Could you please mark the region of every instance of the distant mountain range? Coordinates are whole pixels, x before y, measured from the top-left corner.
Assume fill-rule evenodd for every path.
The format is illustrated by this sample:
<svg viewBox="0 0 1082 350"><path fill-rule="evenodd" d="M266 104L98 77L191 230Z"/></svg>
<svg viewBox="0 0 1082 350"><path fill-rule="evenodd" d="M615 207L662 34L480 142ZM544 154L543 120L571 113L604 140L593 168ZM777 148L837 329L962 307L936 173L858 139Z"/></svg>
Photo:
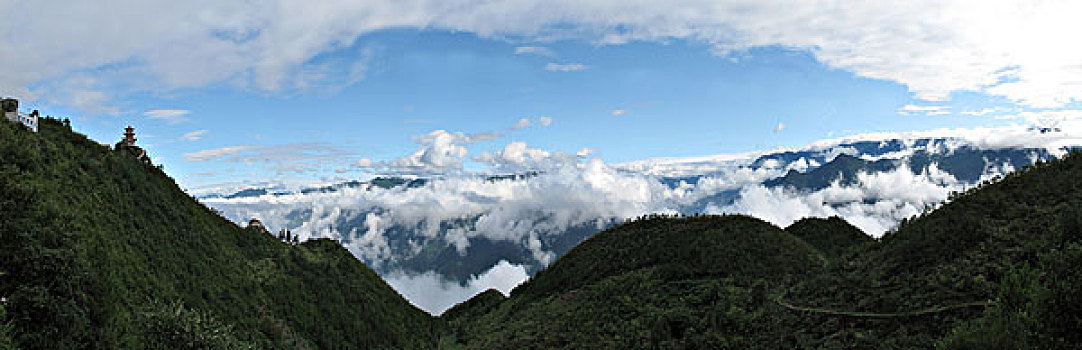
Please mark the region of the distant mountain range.
<svg viewBox="0 0 1082 350"><path fill-rule="evenodd" d="M1050 149L1035 147L980 147L963 139L939 137L933 138L866 140L739 156L718 156L616 165L608 168L618 177L631 178L651 186L646 200L624 198L625 193L600 191L598 207L613 206L613 210L592 216L540 207L523 210L507 210L511 206L522 206L514 197L490 196L482 192L512 193L525 187L538 191L560 192L578 185L594 186L586 176L569 176L564 172L542 171L526 174L461 176L457 179L381 177L366 181L352 181L291 191L269 188L251 188L231 193L202 195L200 199L239 224L257 216L274 229L288 229L307 237L331 237L351 247L356 255L383 275L399 272L418 274L434 271L452 281L464 283L502 260L525 266L530 273L539 270L578 243L605 228L634 216L660 212L685 214L739 212L763 215L746 209L744 191L753 186L800 195L828 189L857 187L860 175L887 173L938 178L934 184L944 190L926 201L942 201L951 190L959 190L990 177L1054 157ZM904 203L918 209L900 210L877 219L881 222L895 222L933 203ZM831 203L835 207L892 200L879 195ZM589 198L581 200L583 205L591 205ZM497 181L515 183L494 186Z"/></svg>
<svg viewBox="0 0 1082 350"><path fill-rule="evenodd" d="M258 197L268 195L280 196L284 195L303 194L336 192L344 188L358 188L367 186L371 186L377 188L388 189L400 186L413 187L419 187L427 183L427 179L412 179L397 177L378 177L368 181L361 181L353 180L320 187L305 187L295 191L284 190L281 186L261 187L246 188L235 192L226 194L214 193L206 193L196 196L197 199L228 199Z"/></svg>

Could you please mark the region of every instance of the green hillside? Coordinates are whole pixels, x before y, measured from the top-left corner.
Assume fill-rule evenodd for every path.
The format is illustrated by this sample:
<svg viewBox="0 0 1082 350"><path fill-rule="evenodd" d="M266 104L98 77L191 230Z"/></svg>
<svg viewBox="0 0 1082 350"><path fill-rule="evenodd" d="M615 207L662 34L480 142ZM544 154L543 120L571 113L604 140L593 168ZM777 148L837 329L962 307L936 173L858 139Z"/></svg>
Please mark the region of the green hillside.
<svg viewBox="0 0 1082 350"><path fill-rule="evenodd" d="M0 288L7 324L1 335L21 348L425 348L435 344L432 317L413 307L340 245L321 239L291 247L258 230L239 228L182 192L161 170L143 163L124 152L116 152L77 133L56 120L43 119L37 134L12 123L0 122L0 256L3 262Z"/></svg>
<svg viewBox="0 0 1082 350"><path fill-rule="evenodd" d="M867 244L873 244L874 240L858 228L850 224L839 217L835 216L828 218L803 218L786 227L785 231L803 240L819 250L829 259L836 259L857 249L861 246Z"/></svg>
<svg viewBox="0 0 1082 350"><path fill-rule="evenodd" d="M837 218L800 220L784 231L756 219L739 216L640 219L607 230L586 241L503 299L490 292L454 307L442 317L449 328L443 344L468 348L747 348L994 349L1072 349L1082 343L1082 299L1078 295L1082 281L1082 154L1071 154L1063 159L1043 163L953 196L943 207L907 221L878 241L866 238L859 230Z"/></svg>
<svg viewBox="0 0 1082 350"><path fill-rule="evenodd" d="M602 232L585 241L525 284L513 290L511 298L492 307L492 296L481 294L487 301L471 300L448 311L444 317L453 330L451 337L471 348L512 348L533 347L592 348L681 347L685 346L746 348L755 344L754 334L762 332L765 324L774 323L762 309L768 306L767 292L821 271L825 262L813 247L769 223L746 216L706 216L686 218L656 216L638 219ZM491 309L480 318L460 316L478 314L470 308L486 307Z"/></svg>
<svg viewBox="0 0 1082 350"><path fill-rule="evenodd" d="M592 236L507 296L487 290L435 319L412 306L335 241L317 240L291 246L258 229L238 227L188 196L160 169L74 133L65 124L46 118L34 134L13 123L0 123L0 327L0 349L158 348L162 349L299 348L702 348L747 349L810 348L929 349L1073 349L1082 343L1082 207L1082 153L1043 163L954 195L940 207L905 221L879 239L871 239L840 218L803 219L784 229L749 216L641 217Z"/></svg>

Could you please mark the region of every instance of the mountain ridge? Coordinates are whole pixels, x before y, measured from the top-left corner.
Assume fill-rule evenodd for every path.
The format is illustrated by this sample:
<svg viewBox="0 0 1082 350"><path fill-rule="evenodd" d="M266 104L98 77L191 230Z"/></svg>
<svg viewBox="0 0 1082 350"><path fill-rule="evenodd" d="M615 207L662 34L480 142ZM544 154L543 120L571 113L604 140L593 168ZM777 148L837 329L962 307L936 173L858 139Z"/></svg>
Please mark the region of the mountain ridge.
<svg viewBox="0 0 1082 350"><path fill-rule="evenodd" d="M426 348L435 343L432 318L409 303L340 245L325 239L289 245L259 230L238 227L184 193L162 170L90 140L53 119L42 119L38 133L29 133L5 122L0 124L0 206L6 218L0 223L3 269L0 285L12 339L21 348L248 348L311 348L315 347Z"/></svg>
<svg viewBox="0 0 1082 350"><path fill-rule="evenodd" d="M754 155L733 164L723 163L729 173L670 177L638 174L617 166L614 171L626 177L641 178L644 184L656 187L654 197L645 203L632 203L633 210L625 210L624 203L642 199L598 187L598 195L616 197L594 217L581 216L581 211L562 212L550 207L540 206L509 215L507 211L516 204L501 202L501 196L553 185L555 191L591 186L580 177L541 172L517 176L468 175L461 178L413 179L420 184L392 188L329 185L334 191L289 192L287 197L273 197L276 190L267 189L267 197L205 200L206 204L219 210L237 223L256 216L275 228L287 229L309 236L330 236L347 244L387 241L387 247L353 248L359 257L383 275L436 273L450 281L465 285L471 277L486 273L501 259L524 266L531 275L584 239L629 217L654 212L678 212L683 214L741 212L746 188L760 186L769 190L798 196L825 190L821 197L831 198L831 190L841 189L853 193L863 180L881 175L912 177L927 183L926 194L911 196L891 192L885 197L878 193L821 204L834 207L817 216L844 215L838 211L855 203L872 206L878 201L887 201L893 206L911 206L880 215L880 206L857 212L885 216L862 221L869 234L879 235L903 216L915 214L937 197L945 196L950 187L971 185L986 177L1051 157L1044 148L982 148L945 137L908 140L896 139L839 143L831 148L815 147ZM449 209L445 203L457 203L457 209ZM500 184L483 180L501 179ZM378 241L365 235L380 236ZM477 262L462 265L459 261Z"/></svg>
<svg viewBox="0 0 1082 350"><path fill-rule="evenodd" d="M7 124L0 126L0 181L1 241L0 310L8 327L0 327L0 342L23 348L455 348L586 347L597 348L796 348L1071 348L1082 341L1076 330L1082 323L1082 301L1076 294L1082 282L1082 191L1082 153L1034 165L951 195L947 203L904 221L879 239L869 239L842 219L804 219L784 229L747 215L649 215L615 225L585 240L505 297L494 291L483 292L434 319L412 306L337 241L317 239L290 246L256 227L240 228L186 194L160 169L91 141L55 120L43 119L38 134Z"/></svg>
<svg viewBox="0 0 1082 350"><path fill-rule="evenodd" d="M443 318L450 326L449 340L469 348L568 347L637 348L939 348L951 349L1022 348L1071 349L1081 340L1073 328L1082 325L1082 300L1075 295L1082 274L1074 264L1082 263L1082 185L1076 179L1082 172L1082 154L1078 153L1041 163L957 193L941 207L905 221L879 239L860 238L859 231L841 219L806 219L789 226L783 234L803 236L811 250L805 256L824 258L804 272L766 280L747 273L737 276L695 274L696 269L709 269L712 264L689 261L674 266L661 262L620 269L582 283L564 283L561 276L575 276L575 260L590 261L591 270L608 271L605 266L621 266L619 256L601 250L583 257L587 247L612 245L603 239L622 230L625 246L657 241L690 222L727 219L723 217L655 217L616 226L590 238L502 300L489 292L449 309ZM720 256L747 249L746 245L717 249ZM544 288L548 285L570 286L563 288ZM686 243L677 249L694 249Z"/></svg>

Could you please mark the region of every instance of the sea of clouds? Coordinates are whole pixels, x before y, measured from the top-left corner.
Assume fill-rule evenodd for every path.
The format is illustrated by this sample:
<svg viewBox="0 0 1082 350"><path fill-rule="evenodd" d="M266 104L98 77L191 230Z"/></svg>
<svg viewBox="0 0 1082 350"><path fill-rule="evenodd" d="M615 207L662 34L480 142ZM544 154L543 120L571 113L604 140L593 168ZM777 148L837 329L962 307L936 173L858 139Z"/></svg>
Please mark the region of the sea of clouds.
<svg viewBox="0 0 1082 350"><path fill-rule="evenodd" d="M462 255L476 238L515 243L528 251L533 265L546 266L558 257L547 242L575 227L596 227L597 231L614 222L651 213L738 213L756 216L782 227L804 217L840 216L875 238L894 227L901 220L943 203L951 193L971 186L933 164L919 170L903 165L886 172L858 174L854 182L836 181L826 188L814 191L765 186L762 182L785 175L792 170L803 172L821 165L818 160L802 158L787 163L771 160L752 166L755 159L769 151L727 156L661 159L614 165L587 154L570 155L533 149L514 141L501 151L481 154L473 159L488 162L498 171L531 172L531 176L514 179L495 179L465 172L430 178L423 186L384 188L368 185L322 193L266 195L257 197L204 200L208 204L239 224L255 216L273 229L285 228L305 239L326 237L339 240L359 258L383 274L389 283L416 305L435 315L485 289L495 288L506 294L529 277L529 266L502 261L466 281L454 281L433 271L408 271L394 268L396 263L420 253L425 246L453 247ZM943 137L947 140L918 151L951 152L965 145L986 149L1013 147L1037 147L1061 154L1063 145L1080 141L1060 133L1051 135L1016 129L880 135L880 140ZM441 132L420 141L421 150L411 155L410 167L423 167L425 158L437 160L441 168L457 161L447 156L464 156L450 137L466 143L469 137ZM800 150L818 154L825 164L839 154L852 154L856 151L841 145L856 140L875 140L873 135L817 143ZM1014 170L1009 164L986 164L982 180ZM918 150L906 149L865 159L903 158ZM694 175L694 181L671 180Z"/></svg>

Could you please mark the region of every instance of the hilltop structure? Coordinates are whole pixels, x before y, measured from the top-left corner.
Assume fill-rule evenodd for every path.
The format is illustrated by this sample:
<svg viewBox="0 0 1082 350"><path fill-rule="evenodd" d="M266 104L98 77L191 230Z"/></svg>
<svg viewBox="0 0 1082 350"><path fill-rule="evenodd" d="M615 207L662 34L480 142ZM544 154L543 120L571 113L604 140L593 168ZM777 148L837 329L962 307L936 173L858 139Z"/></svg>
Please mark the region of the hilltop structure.
<svg viewBox="0 0 1082 350"><path fill-rule="evenodd" d="M38 132L38 124L39 114L37 110L33 111L28 115L18 112L18 100L14 98L4 98L0 100L0 109L6 119L13 122L17 122L22 124L30 129L34 132Z"/></svg>
<svg viewBox="0 0 1082 350"><path fill-rule="evenodd" d="M125 128L124 137L115 146L115 151L121 151L128 152L133 156L147 164L152 163L146 151L140 147L135 145L136 139L133 127L129 125Z"/></svg>
<svg viewBox="0 0 1082 350"><path fill-rule="evenodd" d="M130 147L134 146L136 140L134 132L134 128L132 126L128 126L125 128L124 139L121 141L125 146Z"/></svg>
<svg viewBox="0 0 1082 350"><path fill-rule="evenodd" d="M249 222L246 228L259 230L265 232L269 232L259 219L255 218L253 218L249 220Z"/></svg>

